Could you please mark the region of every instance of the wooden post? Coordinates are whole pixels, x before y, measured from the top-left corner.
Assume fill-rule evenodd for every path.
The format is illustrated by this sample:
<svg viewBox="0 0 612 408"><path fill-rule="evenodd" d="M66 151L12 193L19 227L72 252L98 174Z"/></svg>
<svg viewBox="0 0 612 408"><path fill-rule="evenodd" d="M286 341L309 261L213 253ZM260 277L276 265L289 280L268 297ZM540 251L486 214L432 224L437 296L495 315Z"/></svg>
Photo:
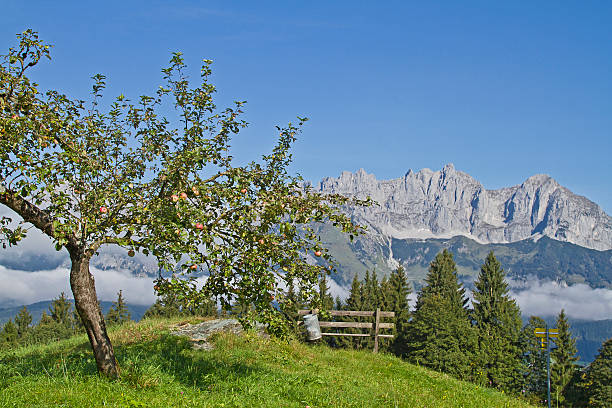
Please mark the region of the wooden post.
<svg viewBox="0 0 612 408"><path fill-rule="evenodd" d="M376 308L375 323L375 334L374 347L374 351L372 352L377 353L378 351L379 328L380 312L380 308Z"/></svg>

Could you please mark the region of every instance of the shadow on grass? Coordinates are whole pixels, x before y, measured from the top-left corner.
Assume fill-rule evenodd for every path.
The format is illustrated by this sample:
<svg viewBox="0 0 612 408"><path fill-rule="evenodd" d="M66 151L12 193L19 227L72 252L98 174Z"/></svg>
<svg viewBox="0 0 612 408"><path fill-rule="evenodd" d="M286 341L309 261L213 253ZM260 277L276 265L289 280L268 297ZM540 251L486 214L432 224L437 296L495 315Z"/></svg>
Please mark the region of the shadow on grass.
<svg viewBox="0 0 612 408"><path fill-rule="evenodd" d="M136 344L115 346L115 352L122 371L121 381L126 381L130 386L141 387L155 386L161 382L172 381L187 386L203 389L209 389L217 383L260 374L266 370L256 363L248 364L223 358L214 352L192 350L190 344L185 338L169 335L163 335L156 339ZM34 349L29 353L15 353L8 352L0 356L0 388L4 388L18 377L38 376L43 375L51 377L77 377L99 376L88 341L84 341L67 349L60 350Z"/></svg>

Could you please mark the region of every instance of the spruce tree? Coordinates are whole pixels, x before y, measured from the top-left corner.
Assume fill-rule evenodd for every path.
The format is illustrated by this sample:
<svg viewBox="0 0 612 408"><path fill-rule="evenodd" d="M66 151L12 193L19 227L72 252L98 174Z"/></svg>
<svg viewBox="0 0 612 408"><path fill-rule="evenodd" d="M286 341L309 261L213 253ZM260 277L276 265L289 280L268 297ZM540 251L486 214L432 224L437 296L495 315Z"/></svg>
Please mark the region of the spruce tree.
<svg viewBox="0 0 612 408"><path fill-rule="evenodd" d="M456 267L452 255L448 250L444 249L431 263L426 280L426 285L421 290L418 296L416 308L409 326L407 354L409 360L415 363L450 374L461 379L469 379L472 370L473 352L477 344L476 332L471 324L466 306L468 300L465 295L465 290L457 279Z"/></svg>
<svg viewBox="0 0 612 408"><path fill-rule="evenodd" d="M8 320L4 325L0 334L0 344L4 348L10 348L16 346L18 343L18 331L17 327L12 320Z"/></svg>
<svg viewBox="0 0 612 408"><path fill-rule="evenodd" d="M180 316L182 312L180 303L177 299L176 295L169 293L157 298L155 303L148 309L143 316L143 318L166 317L171 317Z"/></svg>
<svg viewBox="0 0 612 408"><path fill-rule="evenodd" d="M557 347L551 351L551 402L556 405L562 406L566 406L565 401L569 391L568 386L579 367L575 362L579 359L576 355L577 351L575 344L576 342L572 335L567 317L563 309L562 309L556 320L556 327L558 331L558 337L556 340Z"/></svg>
<svg viewBox="0 0 612 408"><path fill-rule="evenodd" d="M105 318L108 325L121 324L130 320L131 319L131 315L129 311L122 295L122 289L117 294L117 301L113 302Z"/></svg>
<svg viewBox="0 0 612 408"><path fill-rule="evenodd" d="M337 295L335 300L335 304L334 309L337 310L343 310L344 306L342 300L339 295Z"/></svg>
<svg viewBox="0 0 612 408"><path fill-rule="evenodd" d="M588 400L588 406L600 408L612 407L612 337L603 343L596 358L589 366L586 373L585 383L586 393Z"/></svg>
<svg viewBox="0 0 612 408"><path fill-rule="evenodd" d="M66 297L64 292L61 292L60 296L56 299L54 299L49 307L50 317L56 322L67 329L72 329L73 325L72 304Z"/></svg>
<svg viewBox="0 0 612 408"><path fill-rule="evenodd" d="M380 305L380 294L378 280L375 271L370 272L366 270L366 273L362 288L363 288L363 302L361 311L375 311ZM373 337L374 331L374 326L370 331L370 336L368 337L361 338L361 347L371 349L374 345L374 341ZM375 319L374 317L363 317L358 320L360 321L370 323L374 323ZM357 332L366 333L366 329L361 329Z"/></svg>
<svg viewBox="0 0 612 408"><path fill-rule="evenodd" d="M505 275L500 263L491 250L482 266L475 284L473 314L475 325L478 331L478 349L477 366L486 378L485 384L507 391L517 391L521 384L521 358L519 346L519 336L522 324L520 310L515 301L509 294L508 284L504 281Z"/></svg>
<svg viewBox="0 0 612 408"><path fill-rule="evenodd" d="M546 352L541 346L541 339L535 336L534 331L537 328L546 328L546 322L538 316L531 316L528 322L521 331L520 340L520 345L523 361L522 366L524 370L522 392L528 399L531 403L540 403L546 399L547 395L547 359Z"/></svg>
<svg viewBox="0 0 612 408"><path fill-rule="evenodd" d="M364 310L364 289L362 284L358 279L357 273L355 274L346 303L345 310L350 310L357 311ZM364 343L360 337L339 336L338 344L344 347L349 347L358 349L363 347ZM356 333L361 332L361 329L340 329L344 333ZM358 318L350 317L346 317L341 320L351 322L361 320Z"/></svg>
<svg viewBox="0 0 612 408"><path fill-rule="evenodd" d="M327 311L333 309L334 304L334 300L329 291L330 288L327 282L326 274L319 279L319 291L318 291L321 303L323 309Z"/></svg>
<svg viewBox="0 0 612 408"><path fill-rule="evenodd" d="M408 327L410 316L408 297L411 291L404 268L401 266L392 271L388 282L388 305L385 306L386 310L395 312L395 316L394 320L395 326L393 331L394 337L391 345L391 349L395 355L405 357L407 349L408 337Z"/></svg>
<svg viewBox="0 0 612 408"><path fill-rule="evenodd" d="M27 309L25 305L22 308L14 319L20 341L23 342L28 334L31 328L32 316Z"/></svg>

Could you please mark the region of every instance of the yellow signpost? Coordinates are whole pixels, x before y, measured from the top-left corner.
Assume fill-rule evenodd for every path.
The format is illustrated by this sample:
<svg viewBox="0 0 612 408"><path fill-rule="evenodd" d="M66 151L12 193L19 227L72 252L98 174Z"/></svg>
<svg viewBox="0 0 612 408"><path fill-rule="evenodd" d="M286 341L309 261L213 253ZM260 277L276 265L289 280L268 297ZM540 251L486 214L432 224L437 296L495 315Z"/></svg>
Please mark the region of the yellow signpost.
<svg viewBox="0 0 612 408"><path fill-rule="evenodd" d="M546 349L547 347L547 339L546 341L547 334L547 330L544 328L535 328L534 331L535 336L540 338L541 344L541 349ZM548 337L551 338L558 338L558 329L548 329Z"/></svg>
<svg viewBox="0 0 612 408"><path fill-rule="evenodd" d="M547 350L547 397L548 407L551 408L550 393L550 348L549 343L550 339L554 338L558 338L558 329L550 329L546 328L535 328L534 331L535 336L540 338L541 342L541 348Z"/></svg>

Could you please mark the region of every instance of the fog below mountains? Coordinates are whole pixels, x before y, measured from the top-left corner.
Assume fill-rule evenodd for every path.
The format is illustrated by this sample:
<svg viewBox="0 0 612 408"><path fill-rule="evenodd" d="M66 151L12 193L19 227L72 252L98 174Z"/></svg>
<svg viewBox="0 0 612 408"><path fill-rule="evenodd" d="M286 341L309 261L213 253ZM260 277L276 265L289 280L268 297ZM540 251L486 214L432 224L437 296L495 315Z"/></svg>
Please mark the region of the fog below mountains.
<svg viewBox="0 0 612 408"><path fill-rule="evenodd" d="M517 301L524 316L536 315L541 317L556 316L563 307L570 318L590 320L612 319L612 290L591 288L587 285L579 284L569 286L556 283L533 280L517 282L510 280L511 294ZM72 297L69 285L69 268L61 267L48 270L32 271L16 270L0 265L0 308L17 306L55 298L63 291L71 298ZM153 278L147 276L137 277L126 271L109 269L103 271L92 266L91 271L95 278L97 294L100 300L107 301L116 300L118 290L122 290L125 300L131 304L150 305L156 300L153 290ZM330 281L330 291L334 297L339 296L344 300L348 295L348 288L340 286L334 281ZM414 305L416 294L411 294L411 305Z"/></svg>
<svg viewBox="0 0 612 408"><path fill-rule="evenodd" d="M26 238L18 246L0 250L0 308L18 306L55 298L63 291L71 298L72 296L69 285L69 260L66 250L55 251L51 240L36 230L31 230ZM554 316L563 308L570 317L576 319L599 320L612 318L612 290L600 288L596 289L584 284L567 285L549 281L539 280L534 277L519 281L509 280L511 294L517 301L524 316L536 315L541 317ZM116 300L118 290L122 290L126 301L132 304L149 305L154 302L153 279L156 263L153 259L137 254L133 259L125 256L125 250L117 247L108 247L103 250L101 255L92 259L91 271L95 278L98 297L100 301L111 301ZM330 281L330 291L334 297L339 296L344 300L348 295L348 288L341 286L334 281ZM413 293L410 298L413 306L416 297Z"/></svg>

